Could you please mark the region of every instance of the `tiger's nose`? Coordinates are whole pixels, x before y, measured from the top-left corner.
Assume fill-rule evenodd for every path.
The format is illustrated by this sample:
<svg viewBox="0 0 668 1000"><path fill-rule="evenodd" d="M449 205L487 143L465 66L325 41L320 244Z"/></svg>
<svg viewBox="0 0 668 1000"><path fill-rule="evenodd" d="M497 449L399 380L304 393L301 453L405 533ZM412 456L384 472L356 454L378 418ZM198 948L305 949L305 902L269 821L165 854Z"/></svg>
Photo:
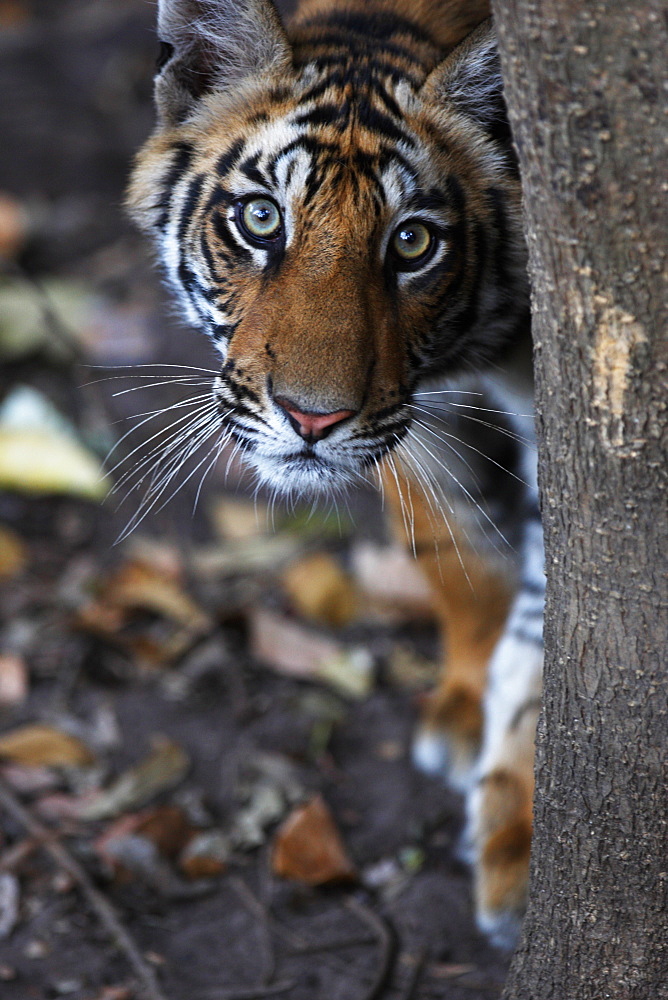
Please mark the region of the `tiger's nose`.
<svg viewBox="0 0 668 1000"><path fill-rule="evenodd" d="M307 443L313 443L326 437L337 424L355 415L356 411L344 409L328 413L306 413L298 409L293 401L280 397L275 399L276 404L285 412L292 427Z"/></svg>

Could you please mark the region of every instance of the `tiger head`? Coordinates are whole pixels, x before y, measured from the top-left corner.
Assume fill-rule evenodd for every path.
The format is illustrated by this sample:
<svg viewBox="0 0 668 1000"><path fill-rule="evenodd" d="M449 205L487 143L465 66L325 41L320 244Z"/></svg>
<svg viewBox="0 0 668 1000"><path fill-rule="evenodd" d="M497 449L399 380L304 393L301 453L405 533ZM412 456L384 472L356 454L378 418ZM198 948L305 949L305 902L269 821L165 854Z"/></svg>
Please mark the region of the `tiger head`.
<svg viewBox="0 0 668 1000"><path fill-rule="evenodd" d="M127 199L131 214L155 239L168 278L190 320L211 336L223 359L214 390L223 422L263 482L277 489L315 493L335 489L374 465L403 440L411 424L411 394L431 380L494 362L528 324L528 298L518 181L506 123L493 32L487 21L455 46L438 25L408 19L404 0L339 4L307 0L287 35L270 0L160 0L158 28L164 51L155 81L158 127L138 156Z"/></svg>

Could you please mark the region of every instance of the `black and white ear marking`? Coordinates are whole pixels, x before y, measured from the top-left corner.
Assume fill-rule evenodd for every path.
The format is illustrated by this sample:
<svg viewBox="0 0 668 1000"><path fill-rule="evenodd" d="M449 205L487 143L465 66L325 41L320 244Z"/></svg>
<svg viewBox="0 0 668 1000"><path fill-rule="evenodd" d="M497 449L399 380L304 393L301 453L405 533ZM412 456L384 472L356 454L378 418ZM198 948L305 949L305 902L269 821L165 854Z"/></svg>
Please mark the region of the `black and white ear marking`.
<svg viewBox="0 0 668 1000"><path fill-rule="evenodd" d="M474 31L432 71L423 88L423 95L428 101L453 108L472 120L486 131L501 137L500 126L507 135L507 118L503 96L503 86L495 33L490 18Z"/></svg>
<svg viewBox="0 0 668 1000"><path fill-rule="evenodd" d="M161 125L177 124L185 118L199 97L214 89L223 89L246 77L289 64L291 56L289 44L273 0L158 0L158 35L161 45L155 82L155 98Z"/></svg>

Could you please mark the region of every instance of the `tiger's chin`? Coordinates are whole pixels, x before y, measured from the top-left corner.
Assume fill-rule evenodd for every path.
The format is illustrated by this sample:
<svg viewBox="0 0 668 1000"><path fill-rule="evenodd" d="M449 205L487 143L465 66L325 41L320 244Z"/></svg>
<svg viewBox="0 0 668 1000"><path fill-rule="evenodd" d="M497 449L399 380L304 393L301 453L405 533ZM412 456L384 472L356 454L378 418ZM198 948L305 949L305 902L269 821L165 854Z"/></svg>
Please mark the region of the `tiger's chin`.
<svg viewBox="0 0 668 1000"><path fill-rule="evenodd" d="M334 463L311 452L294 453L286 456L267 456L256 452L246 456L246 461L257 474L260 485L280 494L294 498L312 499L320 497L331 499L350 487L356 479L358 483L363 475L363 466L354 467Z"/></svg>

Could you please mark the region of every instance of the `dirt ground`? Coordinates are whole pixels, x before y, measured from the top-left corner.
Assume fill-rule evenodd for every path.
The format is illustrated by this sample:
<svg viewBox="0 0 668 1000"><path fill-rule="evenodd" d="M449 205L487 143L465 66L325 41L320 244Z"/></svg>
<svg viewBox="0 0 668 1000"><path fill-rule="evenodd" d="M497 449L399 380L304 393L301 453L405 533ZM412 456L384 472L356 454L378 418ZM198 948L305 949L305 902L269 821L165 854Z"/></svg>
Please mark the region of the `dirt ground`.
<svg viewBox="0 0 668 1000"><path fill-rule="evenodd" d="M132 534L115 544L141 502L140 472L131 472L132 449L169 424L170 411L134 431L119 448L132 492L120 506L15 485L0 494L0 994L5 1000L134 1000L228 1000L272 996L303 1000L490 1000L500 996L508 963L474 929L469 871L457 857L463 803L438 782L412 770L410 737L438 655L437 637L415 594L412 610L363 592L362 554L388 557L380 501L371 491L352 496L342 512L265 511L265 497L252 518L244 473L224 455L200 491L196 473L164 509L151 511ZM187 398L193 386L160 384L173 365L214 367L210 348L172 316L146 248L122 217L121 198L131 156L151 128L150 84L154 54L153 5L133 0L0 0L0 191L11 197L0 213L9 229L0 295L36 308L37 321L10 352L1 336L0 408L18 387L30 387L73 424L82 447L103 455L128 429L128 417ZM98 381L120 364L128 375L149 374L144 392L113 395L136 380ZM323 850L307 864L301 830ZM331 599L316 607L310 596L323 588ZM305 647L292 657L291 639Z"/></svg>

